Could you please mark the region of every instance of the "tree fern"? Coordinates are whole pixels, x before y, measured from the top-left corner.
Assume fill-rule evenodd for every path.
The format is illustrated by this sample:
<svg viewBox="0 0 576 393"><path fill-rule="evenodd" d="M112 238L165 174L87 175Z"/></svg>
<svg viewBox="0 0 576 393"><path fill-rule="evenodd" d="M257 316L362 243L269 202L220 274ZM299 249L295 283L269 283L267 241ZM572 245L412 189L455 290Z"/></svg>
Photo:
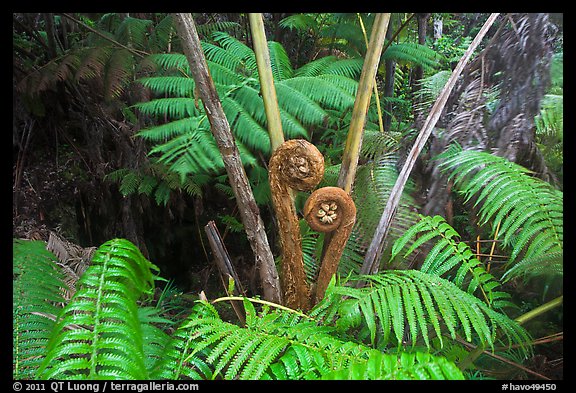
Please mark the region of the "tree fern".
<svg viewBox="0 0 576 393"><path fill-rule="evenodd" d="M46 250L46 243L42 241L29 241L13 239L13 379L33 379L45 356L45 349L55 324L54 320L61 310L61 305L64 301L63 291L68 289L64 281L64 276L56 265L57 259L52 253Z"/></svg>
<svg viewBox="0 0 576 393"><path fill-rule="evenodd" d="M422 245L430 242L434 245L428 250L420 271L438 276L453 274L452 280L458 287L463 288L470 294L480 293L476 295L481 298L491 307L500 308L511 305L507 299L511 296L505 292L494 290L501 285L492 275L487 272L483 265L476 257L467 244L459 241L460 235L440 216L431 217L420 215L420 221L407 230L393 245L391 258L397 257L404 249L403 257L405 257ZM410 246L406 247L408 242L412 242Z"/></svg>
<svg viewBox="0 0 576 393"><path fill-rule="evenodd" d="M78 289L59 317L49 343L46 349L47 354L39 371L39 377L50 379L104 378L127 379L144 379L148 377L145 362L144 340L136 301L144 294L149 293L153 287L154 276L151 271L158 269L144 258L137 248L131 243L122 239L115 239L107 242L98 248L93 257L91 265L78 282Z"/></svg>
<svg viewBox="0 0 576 393"><path fill-rule="evenodd" d="M190 77L190 70L184 55L172 53L152 55L146 60L155 64L156 75L139 80L145 86L151 88L156 98L149 102L135 104L138 111L161 123L142 130L139 135L154 142L151 154L158 154L158 159L183 175L206 173L219 174L223 168L213 137L209 133L209 125L194 93L194 83ZM242 158L245 165L254 163L253 157L259 155L265 158L270 154L270 140L267 129L267 121L261 96L254 52L248 46L226 33L214 32L211 36L212 40L203 43L203 49L225 113L241 153L245 153ZM278 43L269 42L269 47L283 129L287 138L310 138L309 129L313 127L324 127L334 111L341 113L352 108L357 85L354 80L335 74L312 77L295 77L285 50Z"/></svg>
<svg viewBox="0 0 576 393"><path fill-rule="evenodd" d="M359 278L369 283L366 287L356 288L345 286L332 286L327 290L326 299L317 305L310 315L325 320L335 320L336 326L345 331L353 329L361 333L365 330L366 337L372 345L383 347L393 343L401 347L406 339L414 345L421 336L425 344L430 349L431 329L442 345L444 331L454 339L461 333L467 341L476 341L483 345L494 346L497 328L507 339L508 345L520 344L525 351L529 351L527 344L530 338L529 334L513 320L487 306L484 302L462 290L453 283L438 276L414 270L389 270L378 274ZM346 300L339 302L334 301L344 295Z"/></svg>
<svg viewBox="0 0 576 393"><path fill-rule="evenodd" d="M164 369L176 371L163 373L165 378L180 375L188 375L192 377L206 377L210 375L214 378L251 380L256 379L313 379L338 377L334 370L364 369L372 378L408 379L415 378L450 378L461 379L461 375L453 364L447 364L446 359L435 358L425 354L417 354L417 361L410 361L411 355L386 355L361 344L339 339L333 327L320 325L301 314L271 309L266 304L261 312L257 312L250 299L244 299L243 303L246 311L246 326L242 327L222 320L213 306L205 302L194 307L201 315L189 319L179 330L186 333L176 335L187 339L178 341L180 347L187 350L173 352L178 354ZM425 372L427 367L438 372ZM375 370L373 363L380 363ZM188 356L181 356L182 351Z"/></svg>
<svg viewBox="0 0 576 393"><path fill-rule="evenodd" d="M512 248L510 262L517 263L519 257L527 259L550 253L562 252L563 246L563 193L555 189L549 184L529 175L528 170L501 157L494 156L486 152L464 151L453 147L439 157L442 161L441 168L450 174L455 186L468 202L475 197L475 204L480 206L480 224L491 222L493 227L500 223L499 232L505 246Z"/></svg>

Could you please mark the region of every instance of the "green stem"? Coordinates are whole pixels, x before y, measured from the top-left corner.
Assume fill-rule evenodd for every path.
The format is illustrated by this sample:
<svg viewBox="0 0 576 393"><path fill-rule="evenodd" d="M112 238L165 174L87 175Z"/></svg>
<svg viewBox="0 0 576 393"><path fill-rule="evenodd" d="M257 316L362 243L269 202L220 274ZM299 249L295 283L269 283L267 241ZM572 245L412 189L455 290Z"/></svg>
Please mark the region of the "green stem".
<svg viewBox="0 0 576 393"><path fill-rule="evenodd" d="M559 306L563 303L563 295L558 297L530 311L522 315L515 319L521 325L534 318L546 312Z"/></svg>
<svg viewBox="0 0 576 393"><path fill-rule="evenodd" d="M223 301L242 301L245 299L253 303L257 303L273 307L290 312L309 319L314 319L304 313L298 311L281 305L276 303L271 302L259 299L252 298L248 298L237 296L227 296L225 297L221 297L216 299L211 302L212 304Z"/></svg>

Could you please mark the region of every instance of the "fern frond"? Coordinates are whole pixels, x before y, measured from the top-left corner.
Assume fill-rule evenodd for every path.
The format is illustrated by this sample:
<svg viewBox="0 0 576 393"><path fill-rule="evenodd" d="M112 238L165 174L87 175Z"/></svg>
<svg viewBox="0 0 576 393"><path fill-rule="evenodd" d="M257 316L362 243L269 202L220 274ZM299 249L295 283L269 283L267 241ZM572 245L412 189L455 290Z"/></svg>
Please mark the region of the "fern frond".
<svg viewBox="0 0 576 393"><path fill-rule="evenodd" d="M500 231L504 245L512 248L510 260L513 264L521 254L523 258L532 258L547 253L560 252L563 248L563 193L555 189L549 184L529 175L528 170L501 157L494 156L486 152L464 151L457 149L450 149L438 157L443 160L440 166L443 170L450 173L450 178L454 180L455 187L463 194L466 200L476 198L475 204L480 206L480 222L483 224L491 220L494 226L500 222Z"/></svg>
<svg viewBox="0 0 576 393"><path fill-rule="evenodd" d="M502 278L505 282L517 277L524 277L526 278L548 276L563 276L563 251L558 251L539 255L530 258L526 258L522 260L505 272Z"/></svg>
<svg viewBox="0 0 576 393"><path fill-rule="evenodd" d="M267 130L251 116L245 111L241 104L231 97L224 97L222 100L222 107L231 127L234 131L234 136L240 140L244 144L253 151L261 152L267 155L270 153L271 149L270 137Z"/></svg>
<svg viewBox="0 0 576 393"><path fill-rule="evenodd" d="M419 271L439 276L449 273L453 273L452 281L459 287L463 288L466 286L466 291L470 294L474 294L477 290L481 290L481 296L489 306L499 308L511 304L505 300L511 296L507 293L494 290L501 285L492 275L487 272L482 264L475 256L467 244L459 241L460 235L440 216L431 217L420 215L420 222L416 224L396 241L392 248L392 254L391 259L396 257L405 247L408 242L413 242L404 253L404 258L422 245L434 239L434 244L428 253ZM466 285L464 280L470 277Z"/></svg>
<svg viewBox="0 0 576 393"><path fill-rule="evenodd" d="M212 33L212 38L226 50L238 58L241 59L249 75L255 75L257 68L256 58L252 49L227 33L220 31Z"/></svg>
<svg viewBox="0 0 576 393"><path fill-rule="evenodd" d="M152 54L147 56L146 59L150 64L153 64L157 67L162 70L174 70L184 74L185 75L191 75L188 61L185 55L180 53L162 53L160 54Z"/></svg>
<svg viewBox="0 0 576 393"><path fill-rule="evenodd" d="M81 61L75 75L76 81L98 77L103 75L105 67L113 51L113 48L109 46L99 46L101 47L87 48L81 52Z"/></svg>
<svg viewBox="0 0 576 393"><path fill-rule="evenodd" d="M294 71L291 64L290 59L286 51L283 46L279 43L274 41L268 41L268 46L272 72L275 82L280 81L286 79L292 78Z"/></svg>
<svg viewBox="0 0 576 393"><path fill-rule="evenodd" d="M384 154L380 151L378 159L361 166L358 170L353 192L355 202L357 206L357 218L356 229L361 239L368 245L374 233L389 196L390 191L395 184L398 174L396 167L397 155L393 153ZM390 231L390 239L395 240L419 220L416 211L418 207L416 202L410 195L410 191L414 187L412 183L408 183L403 194Z"/></svg>
<svg viewBox="0 0 576 393"><path fill-rule="evenodd" d="M287 80L276 84L278 103L281 110L285 111L301 121L304 126L307 126L321 124L327 115L326 111L315 101L299 90L285 83L291 80Z"/></svg>
<svg viewBox="0 0 576 393"><path fill-rule="evenodd" d="M330 81L321 78L305 77L294 77L277 85L288 86L302 93L319 104L324 108L338 110L343 112L348 109L351 109L354 105L355 96L333 84L335 83L329 83L337 80L333 77Z"/></svg>
<svg viewBox="0 0 576 393"><path fill-rule="evenodd" d="M461 380L465 379L463 374L455 364L443 357L421 352L411 353L403 352L396 356L373 351L366 362L357 362L350 364L347 368L329 372L323 375L321 379L356 380Z"/></svg>
<svg viewBox="0 0 576 393"><path fill-rule="evenodd" d="M157 267L147 261L133 244L123 239L114 239L105 243L97 249L92 259L92 263L77 284L79 288L60 315L49 343L46 349L46 356L39 371L39 376L48 379L91 378L146 379L148 375L144 362L144 346L141 326L136 302L142 295L150 293L154 284L154 278L151 269L157 271Z"/></svg>
<svg viewBox="0 0 576 393"><path fill-rule="evenodd" d="M35 379L37 371L45 356L45 349L55 324L54 320L61 310L60 304L64 303L63 292L68 289L64 280L64 276L57 266L57 258L50 252L46 250L46 243L42 241L30 241L13 239L13 379Z"/></svg>
<svg viewBox="0 0 576 393"><path fill-rule="evenodd" d="M176 33L172 17L172 15L168 14L159 22L155 25L153 31L149 37L149 45L152 49L151 52L159 53L167 51L169 45L172 41Z"/></svg>
<svg viewBox="0 0 576 393"><path fill-rule="evenodd" d="M294 77L315 77L325 73L326 69L334 63L338 61L338 58L335 56L326 56L317 59L305 64L299 68L294 71Z"/></svg>
<svg viewBox="0 0 576 393"><path fill-rule="evenodd" d="M376 358L383 363L378 370L392 378L414 378L413 368L418 366L405 360L399 363L396 355L376 355L377 351L361 344L350 341L344 341L337 338L333 327L319 326L314 322L293 313L264 306L261 312L257 312L250 299L243 299L246 316L246 326L242 327L223 321L218 315L213 306L204 302L196 304L195 308L202 310L202 317L195 316L191 318L178 329L187 332L183 336L194 341L189 343L186 357L180 357L171 363L172 369L179 370L170 376L184 375L183 371L195 371L200 376L198 364L202 364L208 372L213 369L215 375L220 375L225 380L234 379L250 380L257 379L317 379L323 376L329 378L334 376L333 371L362 367ZM456 372L446 372L445 377L449 375L458 376ZM435 359L427 358L428 363L434 363ZM190 365L184 364L184 360L194 362ZM425 359L419 359L423 364ZM421 378L425 377L422 371Z"/></svg>
<svg viewBox="0 0 576 393"><path fill-rule="evenodd" d="M430 349L430 336L429 327L431 325L442 346L442 332L447 330L451 337L455 338L457 334L463 334L467 341L477 340L483 345L493 346L495 330L500 329L510 345L514 343L522 345L524 350L528 351L529 334L519 325L505 315L497 312L475 297L463 291L453 283L438 276L414 270L390 270L375 275L359 278L368 282L368 286L363 288L330 285L325 299L309 314L313 317L322 319L333 318L340 329L346 331L353 329L357 330L364 326L368 329L370 342L380 347L395 341L400 347L407 336L413 346L420 337ZM335 301L342 296L348 297L346 301ZM404 331L406 322L408 326L408 333Z"/></svg>
<svg viewBox="0 0 576 393"><path fill-rule="evenodd" d="M195 84L193 78L177 76L158 76L154 77L140 78L138 82L151 89L155 94L164 95L164 94L175 97L193 97L193 95Z"/></svg>
<svg viewBox="0 0 576 393"><path fill-rule="evenodd" d="M397 61L408 62L421 66L425 69L437 68L440 64L442 57L434 50L424 45L406 42L391 45L382 55L382 59L393 59Z"/></svg>
<svg viewBox="0 0 576 393"><path fill-rule="evenodd" d="M318 23L316 18L309 14L294 14L296 15L291 15L280 20L279 25L280 27L304 32L317 29Z"/></svg>
<svg viewBox="0 0 576 393"><path fill-rule="evenodd" d="M142 113L160 118L166 116L170 119L184 119L184 124L186 121L191 122L198 122L198 119L191 119L187 117L198 116L198 110L196 109L194 99L186 97L171 97L169 98L161 98L146 102L135 104L134 108L138 109Z"/></svg>

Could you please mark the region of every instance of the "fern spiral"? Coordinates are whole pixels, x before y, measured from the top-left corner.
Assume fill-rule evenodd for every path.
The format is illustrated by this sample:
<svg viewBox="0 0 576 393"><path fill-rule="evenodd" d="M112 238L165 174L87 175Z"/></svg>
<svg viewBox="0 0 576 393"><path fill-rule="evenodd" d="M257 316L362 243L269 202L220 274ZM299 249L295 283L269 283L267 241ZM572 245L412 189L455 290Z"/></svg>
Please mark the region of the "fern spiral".
<svg viewBox="0 0 576 393"><path fill-rule="evenodd" d="M319 232L332 232L333 236L330 242L330 245L323 258L316 286L314 297L315 304L324 296L324 293L332 277L337 271L341 256L354 226L356 214L356 208L354 202L348 193L341 188L337 187L323 187L313 192L308 199L304 207L304 216L311 228Z"/></svg>
<svg viewBox="0 0 576 393"><path fill-rule="evenodd" d="M310 296L302 257L301 238L296 211L291 199L290 189L301 191L308 191L318 185L324 175L324 158L315 146L305 140L298 139L286 141L276 149L270 160L269 169L269 177L272 199L278 221L279 230L282 252L282 283L286 304L294 308L308 309Z"/></svg>

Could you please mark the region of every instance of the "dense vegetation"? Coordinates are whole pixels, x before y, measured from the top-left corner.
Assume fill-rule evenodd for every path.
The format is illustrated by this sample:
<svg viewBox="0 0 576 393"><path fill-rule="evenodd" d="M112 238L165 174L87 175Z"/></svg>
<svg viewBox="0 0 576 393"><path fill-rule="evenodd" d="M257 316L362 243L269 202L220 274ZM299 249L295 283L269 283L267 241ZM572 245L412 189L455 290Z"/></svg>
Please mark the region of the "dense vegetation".
<svg viewBox="0 0 576 393"><path fill-rule="evenodd" d="M301 310L265 299L233 188L172 14L52 14L13 14L13 375L15 379L523 379L562 379L563 359L563 79L562 17L556 14L501 14L455 85L422 154L413 158L408 154L444 85L488 14L392 14L365 123L351 197L355 205L356 218L338 257L338 271L318 301ZM355 107L375 14L264 14L268 51L284 138L308 140L323 156L324 173L316 189L337 186ZM193 14L206 62L238 151L279 271L282 265L282 244L269 171L273 153L255 46L247 14ZM313 289L334 239L312 228L303 218L311 191L293 191L293 196L307 286ZM401 170L410 158L416 161L395 213L377 270L361 275L364 259ZM212 221L222 232L218 250L207 228Z"/></svg>

